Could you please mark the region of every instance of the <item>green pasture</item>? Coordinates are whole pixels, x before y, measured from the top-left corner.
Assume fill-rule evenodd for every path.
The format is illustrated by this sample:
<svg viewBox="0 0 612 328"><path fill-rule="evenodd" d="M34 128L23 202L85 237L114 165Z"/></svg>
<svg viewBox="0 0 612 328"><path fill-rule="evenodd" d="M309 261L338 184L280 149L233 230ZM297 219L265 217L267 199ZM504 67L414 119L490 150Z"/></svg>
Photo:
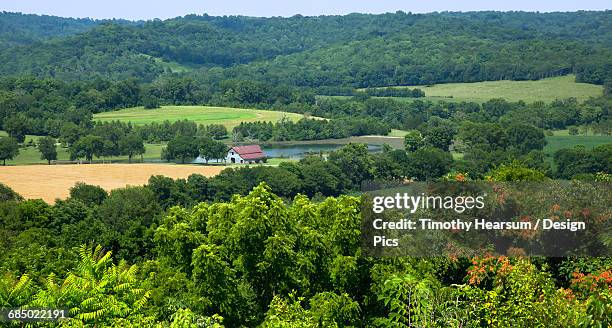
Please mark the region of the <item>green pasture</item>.
<svg viewBox="0 0 612 328"><path fill-rule="evenodd" d="M396 87L397 88L419 88L425 92L426 97L422 98L400 98L412 101L416 99L426 100L458 102L462 101L479 102L483 102L495 98L503 98L509 101L517 101L521 100L529 103L539 101L550 102L556 99L564 99L572 97L582 101L586 100L591 97L601 96L603 91L602 86L584 83L576 83L574 75L561 76L533 81L491 81L468 83L455 83L439 84L428 86L418 86Z"/></svg>
<svg viewBox="0 0 612 328"><path fill-rule="evenodd" d="M544 148L545 154L549 155L553 154L560 149L567 148L572 148L578 145L586 146L584 147L588 148L592 148L603 144L612 143L612 136L590 135L585 136L583 135L577 135L573 136L569 135L555 135L551 136L546 137L547 144Z"/></svg>
<svg viewBox="0 0 612 328"><path fill-rule="evenodd" d="M176 62L170 61L166 61L160 58L151 56L146 54L140 54L140 56L151 59L156 63L161 66L165 69L167 69L174 73L181 73L188 72L193 70L193 68Z"/></svg>
<svg viewBox="0 0 612 328"><path fill-rule="evenodd" d="M12 160L7 160L6 165L12 165L39 164L47 164L46 160L40 159L41 155L36 146L21 147L20 149L19 155ZM161 150L166 145L160 144L145 144L145 153L143 157L144 160L149 162L154 160L159 161L161 158ZM125 156L118 156L116 157L110 157L104 158L94 157L94 161L98 161L127 162L129 157ZM68 149L63 147L57 147L58 156L58 160L70 160L70 155ZM140 161L140 156L133 157L133 162L137 162ZM34 138L40 138L36 136L27 136ZM0 136L3 134L0 131ZM26 143L27 145L27 138Z"/></svg>
<svg viewBox="0 0 612 328"><path fill-rule="evenodd" d="M195 121L196 123L205 125L214 124L221 124L225 126L230 130L242 122L267 121L276 122L284 117L296 121L304 116L300 114L274 111L221 107L199 106L162 106L161 108L155 109L145 109L141 107L130 108L121 110L101 113L94 115L94 119L98 121L113 121L130 122L135 125L141 125L154 122L160 123L166 120L170 121L187 120Z"/></svg>
<svg viewBox="0 0 612 328"><path fill-rule="evenodd" d="M392 129L388 136L393 137L402 137L402 138L406 136L406 133L407 135L409 131L404 130Z"/></svg>

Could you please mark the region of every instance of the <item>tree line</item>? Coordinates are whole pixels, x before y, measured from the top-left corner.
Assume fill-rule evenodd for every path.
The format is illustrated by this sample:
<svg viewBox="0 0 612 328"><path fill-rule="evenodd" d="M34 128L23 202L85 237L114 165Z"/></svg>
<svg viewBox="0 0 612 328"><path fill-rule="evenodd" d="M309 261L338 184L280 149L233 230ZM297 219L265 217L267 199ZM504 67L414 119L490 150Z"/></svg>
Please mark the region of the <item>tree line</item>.
<svg viewBox="0 0 612 328"><path fill-rule="evenodd" d="M281 120L275 123L269 122L242 122L232 130L233 139L239 141L246 140L251 140L270 141L268 140L278 141L338 139L352 136L373 135L386 135L390 132L390 128L385 124L379 122L371 118L353 118L348 117L330 120L320 119L301 119L296 122L287 119Z"/></svg>
<svg viewBox="0 0 612 328"><path fill-rule="evenodd" d="M393 97L416 98L420 98L425 96L425 92L418 88L396 87L373 88L361 89L355 89L351 87L339 86L324 86L316 88L316 90L318 95L334 96L350 96L359 98L378 97Z"/></svg>
<svg viewBox="0 0 612 328"><path fill-rule="evenodd" d="M392 128L406 130L415 129L435 117L460 123L465 121L508 124L512 122L527 122L539 128L550 130L564 129L570 126L589 125L596 128L597 132L604 135L609 134L611 101L609 97L594 98L581 103L572 98L554 101L550 103L537 102L533 103L517 102L511 102L501 99L492 99L482 103L468 102L448 102L440 101L436 102L417 100L408 102L385 98L372 98L362 99L358 97L349 98L327 97L319 97L317 105L310 108L312 115L331 118L335 118L351 116L375 118L387 124Z"/></svg>
<svg viewBox="0 0 612 328"><path fill-rule="evenodd" d="M421 89L417 88L410 89L406 88L368 88L363 91L367 96L378 97L396 97L417 98L425 97L425 93Z"/></svg>

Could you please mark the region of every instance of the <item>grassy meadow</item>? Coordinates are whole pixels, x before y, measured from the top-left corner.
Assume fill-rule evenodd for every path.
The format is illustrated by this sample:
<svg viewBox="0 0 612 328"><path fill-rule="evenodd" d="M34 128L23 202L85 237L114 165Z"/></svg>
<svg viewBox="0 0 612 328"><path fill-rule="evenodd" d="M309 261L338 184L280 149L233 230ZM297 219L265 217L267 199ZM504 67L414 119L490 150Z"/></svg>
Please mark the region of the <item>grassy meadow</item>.
<svg viewBox="0 0 612 328"><path fill-rule="evenodd" d="M140 56L153 60L155 63L161 66L165 69L169 70L173 73L179 73L188 72L193 70L194 69L190 67L176 62L170 61L166 61L160 58L151 56L146 54L140 54Z"/></svg>
<svg viewBox="0 0 612 328"><path fill-rule="evenodd" d="M275 122L285 117L295 121L299 120L304 115L299 114L275 111L221 107L199 106L162 106L161 108L155 109L145 109L141 107L130 108L114 111L95 114L94 119L100 121L115 121L130 122L135 125L141 125L154 122L160 123L166 120L171 121L175 121L187 119L203 125L216 124L222 124L230 131L237 125L242 122L269 121Z"/></svg>
<svg viewBox="0 0 612 328"><path fill-rule="evenodd" d="M550 155L554 154L558 150L564 148L571 148L575 146L580 145L584 146L587 148L592 148L604 144L612 143L612 136L590 135L585 136L585 135L555 135L551 136L546 137L547 144L544 148L545 154Z"/></svg>
<svg viewBox="0 0 612 328"><path fill-rule="evenodd" d="M408 131L404 130L392 129L388 136L393 137L400 137L402 138L406 136L407 133L408 135Z"/></svg>
<svg viewBox="0 0 612 328"><path fill-rule="evenodd" d="M529 103L539 101L550 102L556 99L564 99L573 97L581 101L587 100L590 97L596 97L601 95L603 90L602 86L598 85L583 83L575 83L575 75L567 75L534 81L491 81L468 83L457 83L437 84L429 86L418 86L396 87L399 88L418 88L424 91L426 97L422 98L400 98L412 101L415 99L439 101L442 100L452 102L470 101L471 102L483 102L495 98L503 98L509 101L524 101Z"/></svg>
<svg viewBox="0 0 612 328"><path fill-rule="evenodd" d="M44 164L48 164L46 160L41 159L41 155L37 147L35 146L28 146L20 148L18 156L11 160L6 161L6 165ZM166 146L163 144L153 144L145 143L145 154L143 155L143 159L148 162L153 161L161 161L161 149ZM127 162L129 157L125 156L115 156L117 157L104 158L94 157L94 161L98 162L100 161ZM58 160L69 160L70 156L68 148L57 146ZM36 140L40 138L39 136L33 136L27 135L25 144L27 145L30 140ZM133 157L133 162L140 162L140 156ZM0 137L6 136L6 132L0 130Z"/></svg>
<svg viewBox="0 0 612 328"><path fill-rule="evenodd" d="M12 160L7 160L7 165L41 164L46 164L47 160L42 160L40 153L36 147L24 147L26 148L20 148L20 154ZM146 161L161 161L161 150L166 145L160 144L145 144L145 153L142 158ZM117 156L106 158L94 157L95 162L103 161L122 162L128 162L128 156ZM63 147L57 147L58 156L58 160L69 160L70 157L68 149ZM135 162L140 162L140 156L136 156L131 159Z"/></svg>

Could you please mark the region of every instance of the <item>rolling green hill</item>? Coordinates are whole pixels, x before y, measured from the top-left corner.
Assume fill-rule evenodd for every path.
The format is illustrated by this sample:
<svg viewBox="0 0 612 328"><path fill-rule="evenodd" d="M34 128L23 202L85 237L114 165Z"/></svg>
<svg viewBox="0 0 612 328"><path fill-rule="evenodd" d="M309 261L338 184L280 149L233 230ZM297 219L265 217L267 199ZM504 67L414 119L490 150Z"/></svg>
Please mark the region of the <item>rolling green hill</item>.
<svg viewBox="0 0 612 328"><path fill-rule="evenodd" d="M137 125L155 122L159 123L167 120L172 122L184 119L194 121L199 124L207 125L212 124L221 124L225 126L230 130L241 122L268 121L276 122L284 117L296 121L303 117L303 115L292 113L273 111L220 107L196 106L163 106L162 108L156 109L145 109L141 107L130 108L121 110L96 114L93 119L101 121L112 121L116 120Z"/></svg>

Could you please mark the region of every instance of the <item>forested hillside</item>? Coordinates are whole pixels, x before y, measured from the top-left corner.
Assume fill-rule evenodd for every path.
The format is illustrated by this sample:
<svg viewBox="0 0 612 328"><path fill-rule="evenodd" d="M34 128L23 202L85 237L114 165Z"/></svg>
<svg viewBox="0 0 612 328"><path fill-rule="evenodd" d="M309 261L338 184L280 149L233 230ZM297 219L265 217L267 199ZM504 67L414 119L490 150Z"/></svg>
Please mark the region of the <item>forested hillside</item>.
<svg viewBox="0 0 612 328"><path fill-rule="evenodd" d="M68 80L92 79L99 76L114 79L135 77L143 81L152 81L169 70L167 61L192 68L190 75L211 82L232 78L245 78L280 84L315 87L344 85L357 87L512 79L521 80L576 73L578 81L601 84L610 77L612 34L612 12L549 13L497 12L412 14L400 12L381 15L352 14L345 16L295 17L287 18L218 17L191 15L163 21L156 20L140 24L106 22L86 32L31 45L9 47L0 51L0 59L4 64L0 69L1 74L33 74L39 77L57 77ZM45 36L61 30L64 35L97 23L85 20L61 21L43 17L37 20L25 15L5 14L4 19L11 26L29 25L28 34ZM71 29L63 29L61 24L68 24ZM48 29L47 24L56 25L55 29Z"/></svg>
<svg viewBox="0 0 612 328"><path fill-rule="evenodd" d="M97 20L85 18L77 19L43 15L24 14L7 12L0 12L0 43L4 46L12 46L22 44L30 44L38 41L42 41L54 37L62 37L85 32L104 22L111 22L108 20ZM111 20L116 24L137 24L123 20Z"/></svg>

